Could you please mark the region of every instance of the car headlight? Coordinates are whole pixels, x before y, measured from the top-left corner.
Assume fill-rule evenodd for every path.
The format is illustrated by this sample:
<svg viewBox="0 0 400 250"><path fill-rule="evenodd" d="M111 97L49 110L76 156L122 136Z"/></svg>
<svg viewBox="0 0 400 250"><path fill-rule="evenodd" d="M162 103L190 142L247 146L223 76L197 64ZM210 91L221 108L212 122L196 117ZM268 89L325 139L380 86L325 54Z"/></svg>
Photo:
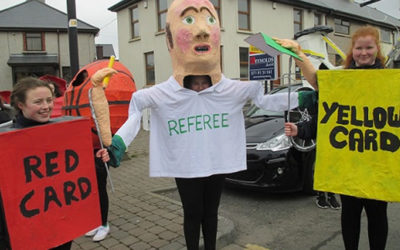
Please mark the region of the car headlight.
<svg viewBox="0 0 400 250"><path fill-rule="evenodd" d="M288 149L291 147L291 143L289 137L288 138L285 134L281 134L263 143L258 143L256 147L256 150L265 150L278 151Z"/></svg>

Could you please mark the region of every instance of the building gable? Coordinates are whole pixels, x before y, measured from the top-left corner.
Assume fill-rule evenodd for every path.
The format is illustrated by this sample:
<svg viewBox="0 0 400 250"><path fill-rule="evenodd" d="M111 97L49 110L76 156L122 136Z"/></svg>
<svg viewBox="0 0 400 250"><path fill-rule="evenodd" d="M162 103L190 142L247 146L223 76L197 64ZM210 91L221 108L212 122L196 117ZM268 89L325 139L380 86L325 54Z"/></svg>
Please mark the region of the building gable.
<svg viewBox="0 0 400 250"><path fill-rule="evenodd" d="M347 17L350 19L368 23L370 24L377 25L385 26L393 30L393 25L400 27L400 20L390 16L374 8L367 6L361 7L358 4L351 1L343 0L295 0L297 1L289 0L276 0L276 2L284 3L289 5L301 7L307 9L314 9L319 11L328 13L331 15L335 15L343 17Z"/></svg>
<svg viewBox="0 0 400 250"><path fill-rule="evenodd" d="M48 31L68 31L68 19L67 14L60 11L44 3L34 0L30 1L26 1L18 5L0 11L0 30L3 31L33 30ZM95 34L99 32L99 29L82 21L78 20L78 29L80 32L93 33Z"/></svg>

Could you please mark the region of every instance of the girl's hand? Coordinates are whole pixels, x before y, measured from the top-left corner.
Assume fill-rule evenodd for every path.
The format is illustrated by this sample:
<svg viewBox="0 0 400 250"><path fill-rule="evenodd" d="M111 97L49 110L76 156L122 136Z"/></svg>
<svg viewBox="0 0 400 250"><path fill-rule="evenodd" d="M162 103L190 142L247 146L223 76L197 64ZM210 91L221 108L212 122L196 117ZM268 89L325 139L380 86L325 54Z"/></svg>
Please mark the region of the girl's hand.
<svg viewBox="0 0 400 250"><path fill-rule="evenodd" d="M286 122L284 127L286 137L287 136L297 136L298 132L297 124L296 126L294 123Z"/></svg>
<svg viewBox="0 0 400 250"><path fill-rule="evenodd" d="M103 87L102 84L103 81L105 77L110 76L110 77L114 74L118 73L117 71L111 68L103 68L99 70L95 72L96 73L92 75L91 79L93 86L99 86Z"/></svg>
<svg viewBox="0 0 400 250"><path fill-rule="evenodd" d="M103 148L104 149L101 149L96 152L96 156L97 158L101 158L103 162L108 162L110 159L107 149Z"/></svg>
<svg viewBox="0 0 400 250"><path fill-rule="evenodd" d="M297 42L293 40L287 39L283 39L275 38L274 36L273 40L274 40L279 44L284 47L291 50L298 55L299 55L301 51L301 47L298 42Z"/></svg>
<svg viewBox="0 0 400 250"><path fill-rule="evenodd" d="M301 69L302 73L307 81L311 84L314 89L316 90L318 89L317 78L316 70L311 62L308 58L303 52L300 45L297 41L288 39L271 38L273 39L280 45L288 49L289 49L298 55L301 59L302 60L297 60L299 59L295 58L294 59L296 63Z"/></svg>

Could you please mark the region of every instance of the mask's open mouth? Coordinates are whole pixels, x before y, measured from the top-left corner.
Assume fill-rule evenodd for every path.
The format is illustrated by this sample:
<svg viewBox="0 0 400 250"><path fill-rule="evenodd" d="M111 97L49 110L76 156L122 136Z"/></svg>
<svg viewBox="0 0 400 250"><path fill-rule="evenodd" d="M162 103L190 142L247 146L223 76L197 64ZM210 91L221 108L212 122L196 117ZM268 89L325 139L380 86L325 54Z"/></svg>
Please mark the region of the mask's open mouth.
<svg viewBox="0 0 400 250"><path fill-rule="evenodd" d="M205 53L210 51L210 46L208 45L200 45L195 47L195 51L199 53Z"/></svg>

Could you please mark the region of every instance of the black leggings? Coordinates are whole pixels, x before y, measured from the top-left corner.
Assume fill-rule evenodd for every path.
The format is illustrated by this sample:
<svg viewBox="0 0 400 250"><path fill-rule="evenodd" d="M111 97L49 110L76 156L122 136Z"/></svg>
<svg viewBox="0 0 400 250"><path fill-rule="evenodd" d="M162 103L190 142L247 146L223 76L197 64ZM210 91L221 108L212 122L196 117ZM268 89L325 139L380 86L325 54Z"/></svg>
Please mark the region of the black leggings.
<svg viewBox="0 0 400 250"><path fill-rule="evenodd" d="M216 248L217 223L218 221L218 209L224 182L225 175L212 175L212 176L200 178L175 178L178 189L183 206L184 216L184 231L187 248L189 250L195 250L199 249L200 225L202 229L204 241L204 250L212 250Z"/></svg>
<svg viewBox="0 0 400 250"><path fill-rule="evenodd" d="M99 196L101 212L102 221L102 225L106 225L107 224L108 216L109 204L109 200L107 190L107 171L106 171L104 163L98 158L97 157L95 162L96 164L96 172L98 187Z"/></svg>
<svg viewBox="0 0 400 250"><path fill-rule="evenodd" d="M381 250L385 249L388 232L387 209L387 202L368 199L357 198L351 196L341 195L342 209L341 220L342 230L342 234L346 250L357 250L359 242L361 214L363 207L365 209L368 220L368 234L370 250Z"/></svg>
<svg viewBox="0 0 400 250"><path fill-rule="evenodd" d="M70 250L72 245L72 241L68 241L70 242L64 243L64 244L54 248L49 249L51 250Z"/></svg>

